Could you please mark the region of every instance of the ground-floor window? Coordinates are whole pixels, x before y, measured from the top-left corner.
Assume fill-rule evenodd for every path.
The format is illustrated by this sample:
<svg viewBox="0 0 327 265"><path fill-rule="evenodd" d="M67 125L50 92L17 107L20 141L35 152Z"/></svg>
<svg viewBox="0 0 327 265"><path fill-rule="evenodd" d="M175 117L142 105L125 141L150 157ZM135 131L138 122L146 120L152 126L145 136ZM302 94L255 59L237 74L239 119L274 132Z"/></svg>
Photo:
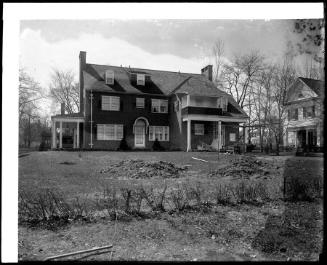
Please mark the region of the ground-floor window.
<svg viewBox="0 0 327 265"><path fill-rule="evenodd" d="M195 123L195 125L194 123L195 129L194 134L197 135L204 135L204 124Z"/></svg>
<svg viewBox="0 0 327 265"><path fill-rule="evenodd" d="M155 141L156 139L159 141L169 141L169 126L149 126L149 141Z"/></svg>
<svg viewBox="0 0 327 265"><path fill-rule="evenodd" d="M123 137L123 125L121 124L97 124L97 140L121 140Z"/></svg>

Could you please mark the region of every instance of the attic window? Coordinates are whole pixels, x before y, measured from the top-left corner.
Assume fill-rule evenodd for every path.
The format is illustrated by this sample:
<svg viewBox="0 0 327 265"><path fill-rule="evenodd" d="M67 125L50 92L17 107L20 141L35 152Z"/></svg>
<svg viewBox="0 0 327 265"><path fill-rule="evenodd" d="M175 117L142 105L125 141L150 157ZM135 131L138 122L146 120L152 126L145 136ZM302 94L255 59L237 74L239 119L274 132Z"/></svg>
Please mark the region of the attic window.
<svg viewBox="0 0 327 265"><path fill-rule="evenodd" d="M137 85L141 85L144 86L145 84L145 75L143 74L137 74Z"/></svg>
<svg viewBox="0 0 327 265"><path fill-rule="evenodd" d="M114 83L114 71L110 70L107 70L105 73L105 80L106 84L111 85L115 84Z"/></svg>

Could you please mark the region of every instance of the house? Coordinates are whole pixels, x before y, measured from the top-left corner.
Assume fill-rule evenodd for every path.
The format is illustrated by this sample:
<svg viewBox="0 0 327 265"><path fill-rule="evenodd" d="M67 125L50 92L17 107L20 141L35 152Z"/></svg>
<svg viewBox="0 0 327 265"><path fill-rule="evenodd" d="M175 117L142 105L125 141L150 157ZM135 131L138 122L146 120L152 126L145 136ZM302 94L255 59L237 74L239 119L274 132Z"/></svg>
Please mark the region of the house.
<svg viewBox="0 0 327 265"><path fill-rule="evenodd" d="M246 122L248 116L230 95L218 89L212 81L212 65L208 65L201 70L201 74L175 72L106 65L101 65L86 63L86 52L81 51L79 57L80 109L79 113L65 114L63 109L61 114L52 116L52 148L77 148L90 149L117 150L123 137L131 149L151 149L155 140L159 141L160 145L167 150L183 150L190 151L196 149L203 144L209 145L216 149L227 146L236 144L239 137L239 125Z"/></svg>
<svg viewBox="0 0 327 265"><path fill-rule="evenodd" d="M324 87L324 81L300 77L289 87L286 97L285 105L287 113L287 118L284 126L286 129L285 142L287 146L293 146L297 148L306 148L310 151L323 146L323 135L322 131L323 129L322 108L323 104L322 95Z"/></svg>

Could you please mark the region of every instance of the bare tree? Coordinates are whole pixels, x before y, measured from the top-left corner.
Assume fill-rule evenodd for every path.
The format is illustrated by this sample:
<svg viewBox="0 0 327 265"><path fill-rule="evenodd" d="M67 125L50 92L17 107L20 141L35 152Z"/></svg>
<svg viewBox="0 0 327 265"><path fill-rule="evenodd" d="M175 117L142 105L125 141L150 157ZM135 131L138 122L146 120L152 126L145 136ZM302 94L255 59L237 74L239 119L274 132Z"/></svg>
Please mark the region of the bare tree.
<svg viewBox="0 0 327 265"><path fill-rule="evenodd" d="M75 81L75 74L71 71L65 71L54 69L51 76L50 91L50 96L55 102L60 103L65 103L65 109L69 114L79 112L79 85Z"/></svg>
<svg viewBox="0 0 327 265"><path fill-rule="evenodd" d="M234 56L234 59L231 65L224 64L224 69L222 75L222 81L228 93L231 94L242 108L246 106L249 107L251 103L249 99L246 103L248 96L250 88L258 74L263 70L263 64L264 58L258 51L254 51L250 53L240 56Z"/></svg>
<svg viewBox="0 0 327 265"><path fill-rule="evenodd" d="M214 44L212 50L212 52L214 60L214 72L213 81L218 85L220 82L220 75L222 68L223 64L224 46L224 41L221 39L217 39Z"/></svg>
<svg viewBox="0 0 327 265"><path fill-rule="evenodd" d="M277 70L274 79L274 84L273 97L275 108L274 122L271 121L269 126L274 135L276 142L276 154L279 155L279 146L282 142L283 136L286 131L284 127L286 123L285 103L288 89L293 82L294 82L296 77L296 73L294 65L292 58L285 57L284 61L279 65L277 66Z"/></svg>

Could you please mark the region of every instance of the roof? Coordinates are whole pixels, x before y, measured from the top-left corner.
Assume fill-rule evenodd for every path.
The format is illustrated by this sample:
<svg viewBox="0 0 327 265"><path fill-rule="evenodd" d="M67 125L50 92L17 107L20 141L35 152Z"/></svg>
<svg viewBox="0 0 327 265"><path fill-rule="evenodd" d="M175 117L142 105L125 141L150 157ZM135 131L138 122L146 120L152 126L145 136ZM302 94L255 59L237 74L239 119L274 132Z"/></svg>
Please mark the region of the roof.
<svg viewBox="0 0 327 265"><path fill-rule="evenodd" d="M321 93L324 88L324 82L320 80L308 78L300 77L298 78L302 81L311 89L319 96L321 96Z"/></svg>
<svg viewBox="0 0 327 265"><path fill-rule="evenodd" d="M105 92L113 92L139 94L149 94L164 95L168 96L177 93L206 96L228 96L230 103L244 115L247 117L246 113L243 110L236 102L231 95L217 88L214 83L207 79L206 75L191 73L185 73L159 70L155 70L136 68L130 68L107 65L87 64L83 72L84 84L85 89L89 90ZM150 80L146 82L146 86L141 86L131 83L130 74L134 73L141 73L150 76ZM113 85L107 85L104 79L106 70L110 70L114 71L114 77L115 81Z"/></svg>

